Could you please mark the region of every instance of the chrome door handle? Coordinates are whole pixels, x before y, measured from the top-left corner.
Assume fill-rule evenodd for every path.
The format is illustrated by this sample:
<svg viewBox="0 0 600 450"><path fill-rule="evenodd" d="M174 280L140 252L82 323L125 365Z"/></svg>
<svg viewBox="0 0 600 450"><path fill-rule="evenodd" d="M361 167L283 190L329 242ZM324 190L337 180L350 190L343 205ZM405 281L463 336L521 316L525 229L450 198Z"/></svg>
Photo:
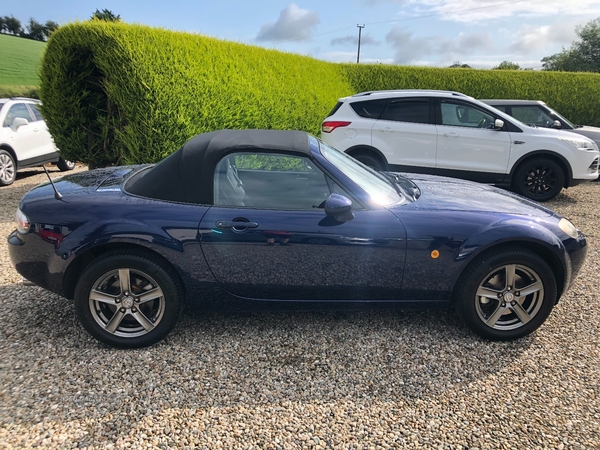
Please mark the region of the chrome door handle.
<svg viewBox="0 0 600 450"><path fill-rule="evenodd" d="M243 221L218 220L216 223L216 228L234 228L238 229L249 228L257 228L259 224L255 222Z"/></svg>
<svg viewBox="0 0 600 450"><path fill-rule="evenodd" d="M448 132L450 133L445 133L444 135L445 137L458 138L459 136L459 134L452 132Z"/></svg>
<svg viewBox="0 0 600 450"><path fill-rule="evenodd" d="M383 127L385 128L380 128L379 131L382 132L393 132L394 130L390 127Z"/></svg>

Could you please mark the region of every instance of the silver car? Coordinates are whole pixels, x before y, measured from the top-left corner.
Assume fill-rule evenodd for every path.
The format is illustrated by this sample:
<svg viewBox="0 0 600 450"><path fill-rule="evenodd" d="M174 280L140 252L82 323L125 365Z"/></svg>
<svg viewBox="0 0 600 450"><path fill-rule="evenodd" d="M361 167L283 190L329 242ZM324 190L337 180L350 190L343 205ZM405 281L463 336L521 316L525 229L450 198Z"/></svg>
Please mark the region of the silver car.
<svg viewBox="0 0 600 450"><path fill-rule="evenodd" d="M524 123L540 127L549 128L560 129L579 134L587 137L593 140L600 146L600 128L574 124L552 109L544 101L528 100L508 100L490 99L481 101L493 107L514 117Z"/></svg>

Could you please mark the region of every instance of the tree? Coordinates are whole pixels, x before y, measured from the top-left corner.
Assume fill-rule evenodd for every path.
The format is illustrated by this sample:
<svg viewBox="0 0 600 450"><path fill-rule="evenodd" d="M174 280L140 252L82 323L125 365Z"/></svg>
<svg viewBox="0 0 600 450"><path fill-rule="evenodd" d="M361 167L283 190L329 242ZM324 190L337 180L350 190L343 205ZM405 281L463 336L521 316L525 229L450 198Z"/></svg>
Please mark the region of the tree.
<svg viewBox="0 0 600 450"><path fill-rule="evenodd" d="M472 67L467 64L461 64L460 61L456 61L451 65L447 67L450 68L460 68L471 69Z"/></svg>
<svg viewBox="0 0 600 450"><path fill-rule="evenodd" d="M45 29L44 33L47 40L53 32L56 31L59 27L58 23L50 20L45 23Z"/></svg>
<svg viewBox="0 0 600 450"><path fill-rule="evenodd" d="M38 22L31 17L27 26L27 32L22 32L22 36L35 40L40 41L46 41L46 29L44 25Z"/></svg>
<svg viewBox="0 0 600 450"><path fill-rule="evenodd" d="M0 33L5 33L5 31L7 31L5 23L5 18L1 16L0 17Z"/></svg>
<svg viewBox="0 0 600 450"><path fill-rule="evenodd" d="M498 66L493 67L492 70L520 70L521 68L519 64L505 60L501 62Z"/></svg>
<svg viewBox="0 0 600 450"><path fill-rule="evenodd" d="M120 15L116 15L111 11L107 9L103 9L101 12L99 9L96 9L91 18L91 20L99 20L111 22L117 22L121 21L121 19Z"/></svg>
<svg viewBox="0 0 600 450"><path fill-rule="evenodd" d="M11 14L10 18L9 16L5 16L4 19L4 26L8 33L19 36L23 31L22 27L21 22L13 16Z"/></svg>
<svg viewBox="0 0 600 450"><path fill-rule="evenodd" d="M600 72L600 17L589 22L583 27L579 26L575 29L580 40L573 42L570 48L567 49L563 48L561 52L542 58L543 70L552 71L563 71Z"/></svg>

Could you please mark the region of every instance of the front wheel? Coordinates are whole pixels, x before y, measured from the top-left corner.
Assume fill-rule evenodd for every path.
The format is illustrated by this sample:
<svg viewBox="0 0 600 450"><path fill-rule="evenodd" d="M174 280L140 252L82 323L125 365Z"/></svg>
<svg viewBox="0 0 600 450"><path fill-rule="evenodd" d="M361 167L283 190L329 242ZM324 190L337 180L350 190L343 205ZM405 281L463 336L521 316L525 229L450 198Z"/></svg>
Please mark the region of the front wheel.
<svg viewBox="0 0 600 450"><path fill-rule="evenodd" d="M16 166L15 161L11 154L4 150L0 150L0 186L7 186L11 184L15 181L16 177Z"/></svg>
<svg viewBox="0 0 600 450"><path fill-rule="evenodd" d="M505 249L493 251L473 261L467 268L461 277L453 298L454 305L459 315L475 333L485 338L495 340L512 340L528 335L537 329L548 317L556 301L557 295L556 280L550 267L540 256L528 250L509 247Z"/></svg>
<svg viewBox="0 0 600 450"><path fill-rule="evenodd" d="M60 171L69 171L74 169L76 164L77 163L67 160L66 160L61 157L59 157L59 159L56 164Z"/></svg>
<svg viewBox="0 0 600 450"><path fill-rule="evenodd" d="M550 200L557 196L565 185L565 177L564 172L560 165L551 159L543 158L534 158L524 162L516 171L513 185L516 192L531 199L541 202Z"/></svg>
<svg viewBox="0 0 600 450"><path fill-rule="evenodd" d="M75 307L78 318L86 330L97 339L109 345L122 348L137 348L149 346L163 339L174 327L180 316L183 303L183 290L173 271L157 258L134 252L119 253L115 252L101 256L85 269L76 286L75 293Z"/></svg>

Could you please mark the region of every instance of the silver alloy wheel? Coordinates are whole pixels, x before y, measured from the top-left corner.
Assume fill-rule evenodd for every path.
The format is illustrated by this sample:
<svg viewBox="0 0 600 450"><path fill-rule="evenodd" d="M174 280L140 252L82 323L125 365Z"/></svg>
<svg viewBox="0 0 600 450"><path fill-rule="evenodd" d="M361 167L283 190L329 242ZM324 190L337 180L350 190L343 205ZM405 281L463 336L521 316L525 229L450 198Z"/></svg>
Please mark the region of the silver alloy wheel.
<svg viewBox="0 0 600 450"><path fill-rule="evenodd" d="M164 293L156 281L146 273L135 269L124 268L109 271L97 279L89 295L89 308L94 319L104 330L116 336L130 338L142 336L152 331L160 322L163 317L166 305Z"/></svg>
<svg viewBox="0 0 600 450"><path fill-rule="evenodd" d="M539 275L529 267L517 264L508 264L495 269L487 276L479 286L476 293L476 310L479 317L487 326L497 330L512 330L522 327L537 315L544 301L544 286Z"/></svg>
<svg viewBox="0 0 600 450"><path fill-rule="evenodd" d="M14 162L8 154L4 153L0 155L0 180L5 184L10 184L14 180L15 174L15 169Z"/></svg>

